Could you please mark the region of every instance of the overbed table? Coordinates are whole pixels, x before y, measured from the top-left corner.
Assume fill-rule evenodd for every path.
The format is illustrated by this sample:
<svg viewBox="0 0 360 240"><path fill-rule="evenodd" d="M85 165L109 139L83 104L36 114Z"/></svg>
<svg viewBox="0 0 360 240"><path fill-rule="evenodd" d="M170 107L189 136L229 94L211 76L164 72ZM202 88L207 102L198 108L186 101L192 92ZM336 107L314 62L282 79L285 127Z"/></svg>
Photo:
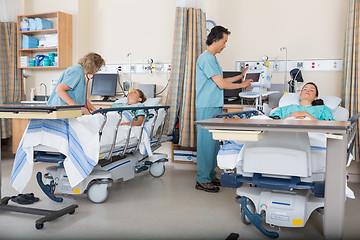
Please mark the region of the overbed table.
<svg viewBox="0 0 360 240"><path fill-rule="evenodd" d="M277 132L319 132L326 133L327 138L326 161L325 188L324 226L323 232L326 239L339 239L343 237L344 221L345 196L346 167L348 140L352 137L348 135L352 132L352 124L348 121L328 121L306 120L281 120L249 119L233 119L215 118L194 122L203 128L221 135L222 131L225 141L229 132L240 133L243 131L253 131L264 132L268 131Z"/></svg>
<svg viewBox="0 0 360 240"><path fill-rule="evenodd" d="M81 110L82 105L78 105L56 106L38 105L22 104L5 104L0 106L0 118L14 118L37 119L59 119L66 118L79 117L82 115ZM35 221L35 228L39 229L43 228L44 223L54 220L66 214L72 214L78 206L74 204L59 210L49 210L33 208L24 207L12 205L7 205L11 197L5 197L1 198L1 145L0 143L0 199L1 199L0 206L0 211L8 211L39 215L45 216ZM1 123L0 125L0 134L1 132Z"/></svg>

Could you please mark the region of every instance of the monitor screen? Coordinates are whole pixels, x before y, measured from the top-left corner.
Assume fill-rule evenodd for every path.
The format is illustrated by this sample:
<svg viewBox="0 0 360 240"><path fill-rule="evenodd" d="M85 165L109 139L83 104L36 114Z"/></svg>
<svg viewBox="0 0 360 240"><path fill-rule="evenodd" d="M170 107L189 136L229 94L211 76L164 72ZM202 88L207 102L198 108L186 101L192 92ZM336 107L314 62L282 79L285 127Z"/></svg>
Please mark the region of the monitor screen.
<svg viewBox="0 0 360 240"><path fill-rule="evenodd" d="M245 79L252 79L254 83L255 82L258 82L259 80L260 74L262 73L246 73Z"/></svg>
<svg viewBox="0 0 360 240"><path fill-rule="evenodd" d="M118 74L94 74L94 76L92 82L91 95L95 95L102 96L105 98L102 100L106 101L110 99L108 98L116 95L116 90L117 80Z"/></svg>
<svg viewBox="0 0 360 240"><path fill-rule="evenodd" d="M239 89L230 89L232 90L226 89L224 91L224 102L225 104L240 103L240 99L239 94L242 90L241 88ZM223 71L223 78L233 77L238 75L242 73L241 72L231 71ZM237 81L233 83L240 83L243 81L241 80Z"/></svg>

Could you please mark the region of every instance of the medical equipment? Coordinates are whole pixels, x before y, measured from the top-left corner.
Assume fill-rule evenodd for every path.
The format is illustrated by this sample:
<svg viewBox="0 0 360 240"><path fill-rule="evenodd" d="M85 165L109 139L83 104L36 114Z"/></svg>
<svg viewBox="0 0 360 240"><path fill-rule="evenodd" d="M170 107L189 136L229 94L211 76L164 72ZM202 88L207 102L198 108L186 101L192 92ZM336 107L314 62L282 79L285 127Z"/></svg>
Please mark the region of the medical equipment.
<svg viewBox="0 0 360 240"><path fill-rule="evenodd" d="M25 118L23 119L40 118L57 119L71 117L76 117L81 116L81 106L51 106L29 105L7 104L0 106L0 117L3 118ZM57 210L49 210L32 208L9 205L8 204L10 197L5 197L1 198L1 170L0 173L0 210L30 214L40 215L45 216L35 221L35 227L38 229L42 229L45 222L49 222L59 218L60 217L67 214L73 214L78 206L74 204L64 208ZM1 164L1 151L0 153L0 166ZM1 124L0 129L1 131Z"/></svg>
<svg viewBox="0 0 360 240"><path fill-rule="evenodd" d="M218 166L226 171L221 176L222 186L237 188L237 194L244 198L237 197L237 202L241 203L241 218L246 225L251 222L263 233L270 237L278 237L278 233L266 231L261 224L262 218L266 214L266 222L272 225L300 227L306 223L308 217L313 210L324 206L324 237L341 237L342 231L344 209L346 176L345 175L345 158L347 161L356 133L356 124L359 114L346 121L320 121L278 120L256 119L245 119L245 115L250 113L230 113L222 115L228 119L217 118L195 122L213 133L213 138L219 140L228 140L230 136L232 140L243 141L245 145L238 154L238 158L225 157L222 159L234 159L229 163ZM324 171L315 172L314 158L309 154L310 146L305 143L310 141L306 134L308 132L321 132L326 134L326 166L322 166L325 170L325 203L321 197L324 188ZM275 156L276 153L282 153L287 151L287 157L292 157L297 153L297 158L301 159L300 166L296 159L290 159L297 167L288 164L284 158L278 160ZM240 115L242 119L231 119L231 114ZM283 134L289 134L290 138L283 139L278 137ZM289 176L287 169L291 170L291 174L296 176ZM251 184L257 188L246 185L242 183ZM335 110L336 114L343 111ZM306 157L306 159L301 158L300 155ZM321 171L321 166L316 168ZM282 164L287 164L283 168Z"/></svg>
<svg viewBox="0 0 360 240"><path fill-rule="evenodd" d="M289 83L289 92L292 93L296 92L296 83L299 82L304 82L304 79L303 81L301 70L297 68L295 68L290 71L291 80L287 83Z"/></svg>
<svg viewBox="0 0 360 240"><path fill-rule="evenodd" d="M34 129L40 124L39 128L47 132L57 126L58 130L62 132L66 129L74 128L75 133L77 132L76 125L83 125L83 130L82 134L86 134L87 129L95 127L98 138L89 136L84 145L80 138L72 143L69 141L69 149L67 152L71 155L75 155L75 159L71 159L71 156L66 156L66 150L59 151L55 151L54 146L50 143L46 145L44 143L40 144L35 143L34 150L34 161L59 163L57 166L51 166L45 169L48 173L44 175L46 181L44 185L41 172L37 174L37 179L41 188L48 197L54 201L61 202L62 198L54 196L57 194L80 194L87 193L89 199L95 203L101 203L107 200L108 194L108 187L116 180L122 179L126 181L134 178L136 174L148 170L153 177L161 177L165 171L164 162L168 161L166 154L151 153L161 146L163 126L168 106L147 106L143 107L130 107L101 109L94 112L92 116L87 116L68 122L70 124L45 122L41 125L41 123L30 123L27 129ZM92 150L93 146L98 146L98 152L96 156L101 156L95 161L90 159L82 162L82 159L86 159L86 153L77 149L87 147L86 143L88 143L88 150ZM135 118L130 116L129 112L135 113L140 110L145 110L145 118L149 121L144 121L142 126L132 126ZM126 117L130 122L130 126L118 126ZM66 134L69 138L76 138L75 134L71 130ZM88 174L82 174L81 179L79 175L84 168L88 168ZM11 184L17 186L16 181L12 175ZM52 137L55 142L56 134L51 134L47 137ZM25 135L23 139L25 145L27 140ZM48 133L42 133L45 139ZM59 143L65 146L64 140ZM21 165L15 162L14 166ZM78 147L74 146L79 143ZM67 167L72 163L71 167Z"/></svg>
<svg viewBox="0 0 360 240"><path fill-rule="evenodd" d="M243 91L242 90L241 88L237 89L224 89L224 104L239 104L240 102L240 100L239 93ZM223 78L227 78L237 76L241 74L241 72L235 71L223 71ZM240 83L243 81L241 80L237 81L233 83Z"/></svg>
<svg viewBox="0 0 360 240"><path fill-rule="evenodd" d="M252 91L250 92L240 92L239 95L242 98L254 98L255 100L255 108L259 110L263 110L263 108L262 97L269 96L269 95L278 92L276 91L271 91L263 90L269 88L270 88L272 75L271 71L268 67L259 65L255 65L257 66L249 66L249 68L246 73L244 77L244 79L252 79L253 81L251 84Z"/></svg>
<svg viewBox="0 0 360 240"><path fill-rule="evenodd" d="M103 97L102 101L109 101L110 99L108 98L113 97L116 95L116 87L118 79L118 74L94 74L93 78L91 91L91 95L98 95Z"/></svg>

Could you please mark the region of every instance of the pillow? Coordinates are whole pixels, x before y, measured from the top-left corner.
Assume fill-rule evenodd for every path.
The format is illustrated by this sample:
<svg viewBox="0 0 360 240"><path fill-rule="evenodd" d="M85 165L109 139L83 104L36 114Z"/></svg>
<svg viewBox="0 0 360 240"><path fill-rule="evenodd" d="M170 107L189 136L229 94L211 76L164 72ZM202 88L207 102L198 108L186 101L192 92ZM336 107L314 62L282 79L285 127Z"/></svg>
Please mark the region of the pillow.
<svg viewBox="0 0 360 240"><path fill-rule="evenodd" d="M159 104L161 100L161 98L147 98L147 99L144 103L145 106L155 106L159 105Z"/></svg>
<svg viewBox="0 0 360 240"><path fill-rule="evenodd" d="M298 93L286 93L280 98L279 103L279 107L282 107L294 104L300 104L300 94Z"/></svg>
<svg viewBox="0 0 360 240"><path fill-rule="evenodd" d="M323 100L325 105L331 109L331 110L335 110L340 104L342 100L341 99L341 98L333 96L322 96L320 94L318 98Z"/></svg>
<svg viewBox="0 0 360 240"><path fill-rule="evenodd" d="M300 94L298 93L287 93L283 95L279 101L279 107L287 106L290 105L295 104L299 104L300 102ZM332 110L336 110L336 109L339 105L341 102L341 98L333 96L323 96L319 95L317 99L321 99L325 102L323 103Z"/></svg>
<svg viewBox="0 0 360 240"><path fill-rule="evenodd" d="M155 106L159 105L159 104L161 100L161 98L147 98L147 99L144 103L145 106ZM114 102L116 103L127 103L127 97L126 97L119 99Z"/></svg>

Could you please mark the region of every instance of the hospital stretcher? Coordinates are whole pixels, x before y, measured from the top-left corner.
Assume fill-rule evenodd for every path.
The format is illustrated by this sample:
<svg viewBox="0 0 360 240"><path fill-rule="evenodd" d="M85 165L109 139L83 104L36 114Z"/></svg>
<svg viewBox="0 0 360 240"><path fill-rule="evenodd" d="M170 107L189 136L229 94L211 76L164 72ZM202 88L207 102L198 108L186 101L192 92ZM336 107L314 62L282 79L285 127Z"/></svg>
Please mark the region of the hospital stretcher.
<svg viewBox="0 0 360 240"><path fill-rule="evenodd" d="M100 141L99 157L98 162L89 175L75 186L71 186L68 174L63 163L67 157L63 154L54 152L50 149L43 146L38 146L34 148L34 160L41 162L50 162L58 164L46 168L45 183L43 183L41 172L37 173L37 180L40 186L47 196L54 201L61 202L62 198L54 194L66 194L77 195L86 193L91 202L98 203L103 203L108 197L108 187L115 181L121 179L125 181L132 179L139 173L148 170L153 177L160 177L164 174L165 170L164 162L168 161L167 154L151 153L161 146L161 142L165 140L162 135L166 114L169 106L146 106L144 107L129 107L101 109L93 112L92 116L86 116L89 118L102 119L98 125L98 138L93 141ZM134 118L128 113L131 112L135 115L137 110L144 110L146 119L141 126L133 126ZM130 126L119 126L125 117L129 118ZM148 148L141 145L146 139L148 142Z"/></svg>
<svg viewBox="0 0 360 240"><path fill-rule="evenodd" d="M9 104L4 105L0 105L0 118L21 118L32 119L37 118L46 119L58 119L72 117L77 117L81 116L81 106L53 106L31 105ZM0 199L1 199L0 206L0 211L6 211L24 213L45 216L35 221L35 227L38 229L42 229L45 222L49 222L54 220L64 215L69 214L73 214L78 206L74 204L59 210L50 210L34 208L16 206L12 205L8 205L10 197L5 197L1 198L1 172L0 170ZM0 166L1 164L1 150L0 152ZM0 126L0 133L1 131L1 124Z"/></svg>
<svg viewBox="0 0 360 240"><path fill-rule="evenodd" d="M254 115L258 115L257 111L247 112L229 113L221 114L212 119L197 121L197 124L213 133L213 138L217 140L231 140L244 142L242 160L233 165L236 170L230 168L221 175L221 186L237 188L237 194L236 201L241 205L241 219L246 224L252 223L265 235L272 238L277 238L279 233L266 230L262 225L263 216L267 223L276 226L299 227L304 226L312 211L324 207L324 234L326 238L341 238L343 233L346 174L346 162L352 149L357 131L358 114L347 121L282 120L262 119L248 119ZM326 134L326 172L321 174L313 174L311 167L311 157L308 133L318 132ZM292 157L298 153L302 154L305 159ZM279 138L287 136L291 138L283 141ZM270 145L276 148L272 151L268 150ZM274 156L277 151L278 156L284 154L284 158ZM296 165L297 161L302 164Z"/></svg>

